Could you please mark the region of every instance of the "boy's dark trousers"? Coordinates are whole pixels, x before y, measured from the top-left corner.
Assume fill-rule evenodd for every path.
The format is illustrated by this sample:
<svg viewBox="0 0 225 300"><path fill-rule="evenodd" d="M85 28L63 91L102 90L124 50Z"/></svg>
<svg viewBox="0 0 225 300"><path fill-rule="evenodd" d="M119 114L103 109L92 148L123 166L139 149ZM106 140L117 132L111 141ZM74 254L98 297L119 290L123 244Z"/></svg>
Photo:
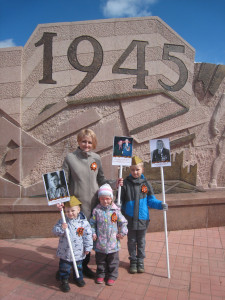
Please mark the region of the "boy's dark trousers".
<svg viewBox="0 0 225 300"><path fill-rule="evenodd" d="M60 280L65 279L69 279L71 271L71 267L73 270L73 279L75 280L79 280L79 281L83 279L82 264L82 260L80 261L76 261L78 272L79 274L79 278L76 277L76 274L73 266L73 262L71 262L64 260L60 258L59 265L59 278Z"/></svg>
<svg viewBox="0 0 225 300"><path fill-rule="evenodd" d="M82 264L83 266L83 274L88 277L90 278L94 278L95 276L95 274L88 266L90 259L90 255L91 253L89 252L84 259Z"/></svg>
<svg viewBox="0 0 225 300"><path fill-rule="evenodd" d="M130 257L128 258L132 261L136 261L143 262L143 261L145 257L145 246L146 242L145 239L146 233L146 229L144 230L133 230L129 228L128 231L128 250Z"/></svg>
<svg viewBox="0 0 225 300"><path fill-rule="evenodd" d="M97 278L105 278L107 275L107 279L109 279L116 280L118 276L119 260L119 251L116 252L107 254L98 252L97 251L95 255L97 268L96 275Z"/></svg>

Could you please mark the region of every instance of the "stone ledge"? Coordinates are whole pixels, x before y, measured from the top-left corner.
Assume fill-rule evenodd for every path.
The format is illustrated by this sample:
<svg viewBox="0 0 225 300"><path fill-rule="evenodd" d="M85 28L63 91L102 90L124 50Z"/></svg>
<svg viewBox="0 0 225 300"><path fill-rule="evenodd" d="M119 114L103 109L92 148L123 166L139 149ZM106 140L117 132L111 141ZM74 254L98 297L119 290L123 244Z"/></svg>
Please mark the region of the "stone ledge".
<svg viewBox="0 0 225 300"><path fill-rule="evenodd" d="M8 198L0 199L0 214L4 212L7 213L28 212L54 212L58 211L56 205L49 206L45 197L42 198L36 197L32 198Z"/></svg>
<svg viewBox="0 0 225 300"><path fill-rule="evenodd" d="M190 193L172 194L166 194L165 196L166 202L168 202L169 207L187 206L194 205L203 205L218 204L222 203L225 204L225 189L218 190L214 190L210 190L205 192ZM157 195L156 194L156 198L161 200L163 199L161 194Z"/></svg>
<svg viewBox="0 0 225 300"><path fill-rule="evenodd" d="M61 217L56 205L48 206L46 198L7 198L0 200L0 239L15 238L42 237L53 237L52 228L59 218ZM167 225L168 231L173 230L182 230L223 226L225 226L225 194L224 190L211 190L200 193L178 194L166 194L166 202L168 203L169 209L167 213ZM164 231L163 215L162 211L152 209L150 212L150 216L151 222L148 230L149 232ZM161 194L155 196L162 201L162 198Z"/></svg>
<svg viewBox="0 0 225 300"><path fill-rule="evenodd" d="M167 213L167 226L168 230L184 230L202 228L208 228L212 227L225 226L225 189L221 190L212 190L204 192L195 193L175 194L166 194L166 202L168 203L169 209ZM150 217L151 221L148 231L154 232L155 231L163 231L164 227L163 214L158 210L150 210ZM158 199L162 200L162 195L157 195Z"/></svg>

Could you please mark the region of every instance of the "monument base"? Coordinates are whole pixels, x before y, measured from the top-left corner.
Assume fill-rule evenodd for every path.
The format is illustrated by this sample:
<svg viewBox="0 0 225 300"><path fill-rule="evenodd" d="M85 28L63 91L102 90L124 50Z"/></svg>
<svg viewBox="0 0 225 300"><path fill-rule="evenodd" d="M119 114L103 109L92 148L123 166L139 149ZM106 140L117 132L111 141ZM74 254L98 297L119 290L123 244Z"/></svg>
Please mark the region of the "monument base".
<svg viewBox="0 0 225 300"><path fill-rule="evenodd" d="M16 199L14 198L0 199L0 238L4 239L38 237L53 237L52 230L53 226L61 216L56 206L48 206L47 203L46 198L22 198ZM219 189L213 190L211 189L205 192L178 194L166 194L166 201L169 207L167 214L167 225L168 231L182 230L225 226L225 189ZM150 216L151 220L148 232L164 231L164 224L162 211L150 209ZM155 195L158 199L162 200L162 195Z"/></svg>

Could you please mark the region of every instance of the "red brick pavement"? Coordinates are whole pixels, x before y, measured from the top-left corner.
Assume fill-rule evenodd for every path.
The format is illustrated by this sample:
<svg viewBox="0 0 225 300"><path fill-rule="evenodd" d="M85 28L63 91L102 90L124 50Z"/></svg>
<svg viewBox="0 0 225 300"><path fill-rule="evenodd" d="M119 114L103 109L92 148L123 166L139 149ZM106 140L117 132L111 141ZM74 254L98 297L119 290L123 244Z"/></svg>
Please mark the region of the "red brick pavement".
<svg viewBox="0 0 225 300"><path fill-rule="evenodd" d="M0 240L0 299L9 300L19 299L23 300L34 299L40 300L51 299L66 299L85 300L100 299L105 300L109 299L145 300L149 299L154 300L225 300L225 227L176 231L168 232L170 267L171 278L167 279L167 270L165 240L164 232L154 233L148 233L146 237L146 245L145 274L128 274L129 261L125 238L122 242L122 248L120 252L120 261L119 276L114 286L98 285L92 280L85 277L86 285L82 289L70 282L71 289L69 293L62 293L59 289L59 283L55 278L55 273L58 267L58 260L55 255L58 242L58 238L38 238L20 239ZM95 270L94 252L91 258L90 267Z"/></svg>

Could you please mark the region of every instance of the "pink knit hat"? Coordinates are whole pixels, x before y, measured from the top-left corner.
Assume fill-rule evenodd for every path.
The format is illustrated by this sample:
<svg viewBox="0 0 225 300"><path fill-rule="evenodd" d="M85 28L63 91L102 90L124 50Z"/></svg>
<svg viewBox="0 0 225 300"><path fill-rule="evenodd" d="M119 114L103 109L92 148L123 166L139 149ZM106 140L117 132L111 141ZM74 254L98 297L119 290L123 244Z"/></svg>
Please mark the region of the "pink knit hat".
<svg viewBox="0 0 225 300"><path fill-rule="evenodd" d="M101 186L98 191L98 198L101 196L110 196L113 200L113 192L111 186L109 184L105 184Z"/></svg>

